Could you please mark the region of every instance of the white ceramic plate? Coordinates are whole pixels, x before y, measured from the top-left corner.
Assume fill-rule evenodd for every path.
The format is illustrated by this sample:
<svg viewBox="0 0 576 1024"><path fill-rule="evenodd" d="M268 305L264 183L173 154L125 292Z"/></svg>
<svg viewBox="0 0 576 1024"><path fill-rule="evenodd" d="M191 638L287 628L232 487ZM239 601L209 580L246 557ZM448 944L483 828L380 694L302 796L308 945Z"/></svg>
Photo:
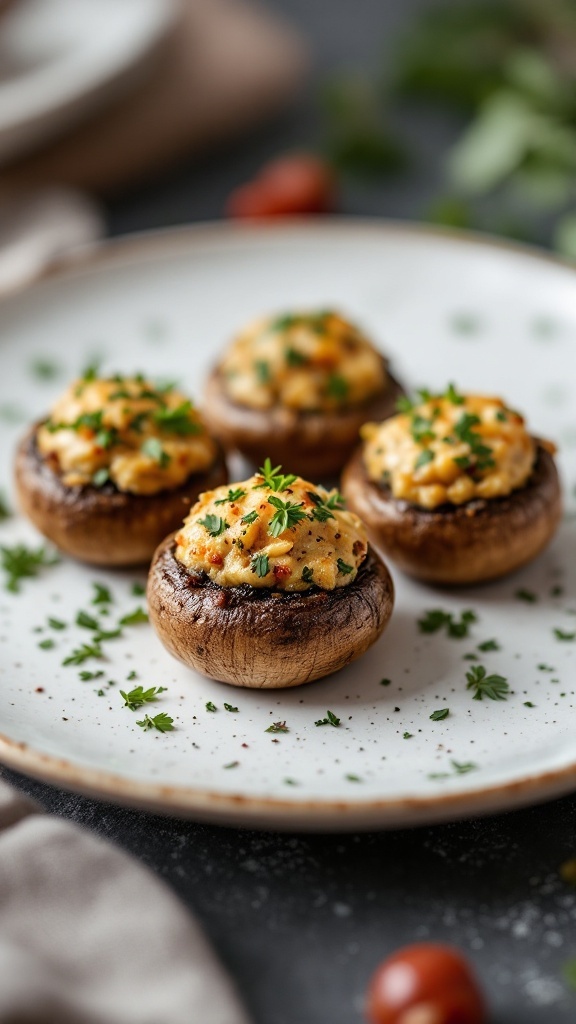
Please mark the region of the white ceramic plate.
<svg viewBox="0 0 576 1024"><path fill-rule="evenodd" d="M576 499L576 274L561 263L513 247L407 227L334 221L255 230L222 226L193 228L107 245L82 267L47 280L3 305L0 322L0 415L2 474L8 487L11 453L25 422L43 413L65 383L95 354L104 357L103 370L176 377L199 399L206 370L237 327L261 311L335 304L366 327L391 356L397 374L410 384L442 389L453 379L464 389L501 393L511 405L527 411L534 432L557 440L567 495L567 517L553 546L529 568L499 583L458 592L438 591L395 576L398 600L391 625L379 643L358 662L334 676L288 692L247 692L203 679L171 660L147 624L125 628L123 637L105 644L106 661L64 668L61 661L90 634L73 623L78 609L97 612L91 601L94 581L110 587L115 599L107 624L142 603L130 590L135 574L101 572L67 561L24 583L18 596L0 589L0 758L10 766L70 788L151 809L216 821L276 827L345 829L409 824L505 808L563 793L576 785L576 641L558 639L553 630L576 633ZM178 727L171 733L144 732L119 696L133 670L139 684L167 686L152 713L166 711ZM459 613L472 608L478 618L466 640L420 633L416 620L435 607ZM507 701L473 700L464 675L474 662L507 677L512 691ZM0 544L40 543L32 528L16 517L0 525ZM339 727L314 725L329 709L342 721ZM80 669L103 670L98 680L80 681ZM48 615L70 624L60 632L47 627ZM269 724L286 721L288 733L268 734ZM477 645L494 638L501 649L481 652ZM445 721L430 721L431 712L449 707ZM536 595L532 603L515 596L520 589Z"/></svg>
<svg viewBox="0 0 576 1024"><path fill-rule="evenodd" d="M170 0L19 0L0 21L0 163L14 158L30 147L44 141L92 108L122 83L126 74L136 67L166 30L174 15L174 3Z"/></svg>

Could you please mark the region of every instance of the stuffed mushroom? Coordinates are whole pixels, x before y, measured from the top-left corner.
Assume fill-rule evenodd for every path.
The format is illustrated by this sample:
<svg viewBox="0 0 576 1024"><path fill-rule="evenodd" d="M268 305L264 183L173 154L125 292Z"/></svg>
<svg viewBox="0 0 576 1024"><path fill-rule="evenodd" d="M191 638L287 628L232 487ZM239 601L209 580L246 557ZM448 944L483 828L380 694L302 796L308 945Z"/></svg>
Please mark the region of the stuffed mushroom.
<svg viewBox="0 0 576 1024"><path fill-rule="evenodd" d="M363 442L343 474L343 490L352 509L366 522L373 544L407 573L427 581L445 584L468 584L496 578L516 569L533 559L550 541L560 521L562 510L560 483L553 456L555 446L528 434L523 416L506 406L502 399L480 395L462 395L451 385L443 396L423 392L415 404L403 399L403 412L383 423L367 423L362 430Z"/></svg>
<svg viewBox="0 0 576 1024"><path fill-rule="evenodd" d="M155 555L148 582L148 603L150 619L164 645L175 657L204 675L242 687L271 688L295 686L332 673L362 655L384 630L392 611L394 594L390 574L381 559L370 549L363 524L344 507L342 496L275 468L267 461L261 472L247 480L202 494L179 531L162 542Z"/></svg>
<svg viewBox="0 0 576 1024"><path fill-rule="evenodd" d="M180 523L185 513L200 492L226 482L228 473L220 446L208 433L192 402L174 388L159 388L141 376L100 379L91 374L73 383L55 404L48 418L34 425L19 445L16 460L16 483L21 508L39 530L63 551L83 561L104 566L134 565L149 562L159 541Z"/></svg>
<svg viewBox="0 0 576 1024"><path fill-rule="evenodd" d="M403 391L388 369L386 360L359 329L338 313L318 311L286 314L258 320L244 329L234 341L209 378L205 394L205 415L210 428L227 448L238 450L258 466L267 453L276 462L287 464L304 476L312 478L333 476L341 470L357 443L360 426L368 419L383 419L394 413L396 400Z"/></svg>

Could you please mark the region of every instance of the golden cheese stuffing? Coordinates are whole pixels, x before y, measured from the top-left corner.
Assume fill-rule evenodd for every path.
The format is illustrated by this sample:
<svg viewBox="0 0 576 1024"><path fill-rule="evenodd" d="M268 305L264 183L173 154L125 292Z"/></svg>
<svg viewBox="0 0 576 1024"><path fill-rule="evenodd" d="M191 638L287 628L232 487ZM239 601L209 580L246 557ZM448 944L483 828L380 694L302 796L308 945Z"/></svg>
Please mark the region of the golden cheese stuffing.
<svg viewBox="0 0 576 1024"><path fill-rule="evenodd" d="M145 495L179 487L191 474L209 469L216 456L216 445L208 435L196 410L185 396L172 388L158 388L141 376L100 379L91 376L74 382L55 405L48 420L37 431L37 444L40 453L68 486L87 485L101 486L110 481L121 491Z"/></svg>
<svg viewBox="0 0 576 1024"><path fill-rule="evenodd" d="M288 409L303 411L328 411L360 404L385 387L387 376L382 357L358 328L336 313L328 311L290 314L259 320L249 325L232 343L221 364L227 394L235 403L259 409L267 409L280 405Z"/></svg>
<svg viewBox="0 0 576 1024"><path fill-rule="evenodd" d="M422 391L420 404L412 405L405 399L405 411L380 424L366 424L362 429L365 465L370 479L389 486L394 496L430 510L448 502L458 506L475 498L489 499L504 496L523 485L531 474L536 455L536 444L528 433L522 416L506 407L502 399L478 395L460 395L451 384L445 395L434 396Z"/></svg>
<svg viewBox="0 0 576 1024"><path fill-rule="evenodd" d="M214 582L226 588L246 584L261 588L276 588L287 591L305 591L315 586L328 590L348 585L354 580L367 552L367 537L363 524L354 514L345 511L343 499L337 491L327 491L298 477L281 474L280 467L273 469L267 460L261 472L245 481L201 494L176 538L176 558L190 570L204 571Z"/></svg>

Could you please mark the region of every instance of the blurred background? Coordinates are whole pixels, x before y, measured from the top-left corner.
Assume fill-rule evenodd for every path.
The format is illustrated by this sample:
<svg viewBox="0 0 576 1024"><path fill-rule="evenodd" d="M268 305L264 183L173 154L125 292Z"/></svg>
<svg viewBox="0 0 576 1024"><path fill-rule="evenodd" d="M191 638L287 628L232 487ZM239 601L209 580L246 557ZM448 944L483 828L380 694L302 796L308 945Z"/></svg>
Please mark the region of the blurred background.
<svg viewBox="0 0 576 1024"><path fill-rule="evenodd" d="M8 274L10 282L52 251L101 233L118 233L222 217L255 217L328 212L415 219L484 231L552 247L568 257L576 257L576 9L573 0L456 0L251 0L0 0L0 246L20 255Z"/></svg>

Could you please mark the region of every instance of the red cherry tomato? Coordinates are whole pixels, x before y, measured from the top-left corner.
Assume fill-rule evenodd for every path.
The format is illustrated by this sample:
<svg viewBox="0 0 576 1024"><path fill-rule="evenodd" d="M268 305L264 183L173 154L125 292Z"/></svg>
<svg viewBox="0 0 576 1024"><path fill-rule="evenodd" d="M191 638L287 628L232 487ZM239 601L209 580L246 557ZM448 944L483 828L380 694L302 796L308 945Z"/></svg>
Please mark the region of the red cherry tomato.
<svg viewBox="0 0 576 1024"><path fill-rule="evenodd" d="M329 167L319 158L305 154L295 154L279 158L264 166L256 178L233 191L228 199L226 210L229 216L237 218L263 218L324 213L332 208L335 192L334 177Z"/></svg>
<svg viewBox="0 0 576 1024"><path fill-rule="evenodd" d="M404 947L381 964L372 978L368 992L366 1012L369 1024L486 1024L485 1003L471 969L464 958L457 950L445 945L423 943Z"/></svg>

